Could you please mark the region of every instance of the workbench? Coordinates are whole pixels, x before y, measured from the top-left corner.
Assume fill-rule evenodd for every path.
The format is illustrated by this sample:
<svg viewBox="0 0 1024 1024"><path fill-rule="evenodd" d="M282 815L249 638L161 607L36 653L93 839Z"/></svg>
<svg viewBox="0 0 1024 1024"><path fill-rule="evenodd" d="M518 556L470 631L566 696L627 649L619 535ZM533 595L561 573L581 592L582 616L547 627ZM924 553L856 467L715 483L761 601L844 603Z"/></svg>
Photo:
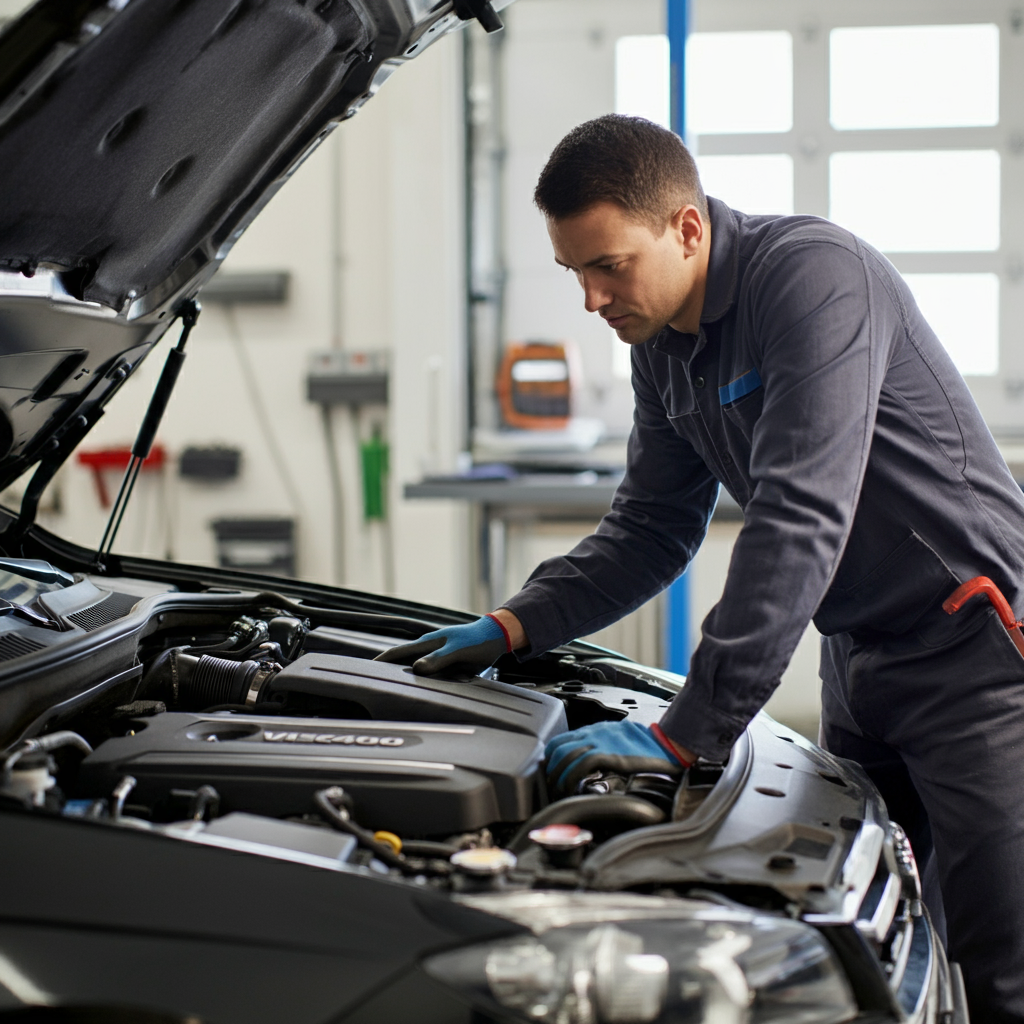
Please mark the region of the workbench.
<svg viewBox="0 0 1024 1024"><path fill-rule="evenodd" d="M506 573L507 529L510 520L549 520L592 519L596 522L609 510L613 496L622 478L622 473L602 473L586 470L574 473L524 473L508 479L475 479L467 477L429 478L404 486L404 497L408 499L451 499L472 502L480 511L480 576L490 607L496 607L505 596ZM742 520L742 512L731 498L723 491L715 512L715 520Z"/></svg>

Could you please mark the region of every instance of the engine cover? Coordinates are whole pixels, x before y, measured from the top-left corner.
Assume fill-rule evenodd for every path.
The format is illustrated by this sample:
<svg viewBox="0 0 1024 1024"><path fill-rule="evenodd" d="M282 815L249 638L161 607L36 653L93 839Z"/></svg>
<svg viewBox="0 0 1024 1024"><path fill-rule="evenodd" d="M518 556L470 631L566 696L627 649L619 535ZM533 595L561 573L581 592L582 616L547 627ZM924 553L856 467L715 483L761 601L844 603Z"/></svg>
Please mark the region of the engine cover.
<svg viewBox="0 0 1024 1024"><path fill-rule="evenodd" d="M125 774L138 780L129 802L157 808L166 804L172 789L194 790L207 783L221 794L221 812L242 811L280 817L310 812L315 790L340 784L354 800L354 818L371 829L387 829L403 836L431 836L475 829L500 821L520 821L532 813L535 778L543 753L543 741L533 735L478 725L274 717L166 712L138 723L136 734L107 740L82 762L78 781L79 796L105 797Z"/></svg>
<svg viewBox="0 0 1024 1024"><path fill-rule="evenodd" d="M545 693L479 678L453 680L416 675L411 668L400 665L326 653L310 653L299 658L272 679L261 699L286 691L340 700L358 706L350 717L359 717L362 712L370 719L379 720L458 723L483 725L528 734L545 742L567 728L564 706L560 700Z"/></svg>

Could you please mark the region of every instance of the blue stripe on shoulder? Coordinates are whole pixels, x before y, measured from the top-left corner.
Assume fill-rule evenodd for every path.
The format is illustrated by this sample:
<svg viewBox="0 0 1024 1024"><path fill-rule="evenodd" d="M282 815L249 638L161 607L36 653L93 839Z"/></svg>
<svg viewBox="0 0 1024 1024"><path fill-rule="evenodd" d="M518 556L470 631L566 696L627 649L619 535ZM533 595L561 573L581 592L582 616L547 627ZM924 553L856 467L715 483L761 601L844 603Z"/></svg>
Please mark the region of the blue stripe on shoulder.
<svg viewBox="0 0 1024 1024"><path fill-rule="evenodd" d="M719 390L720 405L724 406L740 399L751 393L763 385L757 369L753 368L727 384L720 386Z"/></svg>

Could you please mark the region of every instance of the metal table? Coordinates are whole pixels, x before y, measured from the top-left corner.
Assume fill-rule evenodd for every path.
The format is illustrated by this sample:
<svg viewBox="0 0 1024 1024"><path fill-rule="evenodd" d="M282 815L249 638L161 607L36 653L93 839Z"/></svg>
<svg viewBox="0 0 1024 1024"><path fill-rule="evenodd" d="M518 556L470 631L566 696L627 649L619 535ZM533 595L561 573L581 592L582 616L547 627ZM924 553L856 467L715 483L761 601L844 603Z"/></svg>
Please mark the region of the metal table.
<svg viewBox="0 0 1024 1024"><path fill-rule="evenodd" d="M585 471L565 474L545 473L525 474L506 480L484 480L464 478L436 478L405 485L404 496L408 499L455 499L474 503L480 508L480 558L481 582L487 594L490 608L496 607L505 596L507 527L511 518L566 519L575 517L598 520L607 512L622 476ZM740 510L728 495L723 493L715 513L715 518L734 520L742 518Z"/></svg>
<svg viewBox="0 0 1024 1024"><path fill-rule="evenodd" d="M456 499L473 503L480 508L480 574L490 607L496 607L505 595L508 520L531 517L549 519L577 517L599 519L607 512L622 475L601 475L588 471L574 474L526 474L507 480L480 480L456 478L429 479L404 486L404 496L408 499Z"/></svg>

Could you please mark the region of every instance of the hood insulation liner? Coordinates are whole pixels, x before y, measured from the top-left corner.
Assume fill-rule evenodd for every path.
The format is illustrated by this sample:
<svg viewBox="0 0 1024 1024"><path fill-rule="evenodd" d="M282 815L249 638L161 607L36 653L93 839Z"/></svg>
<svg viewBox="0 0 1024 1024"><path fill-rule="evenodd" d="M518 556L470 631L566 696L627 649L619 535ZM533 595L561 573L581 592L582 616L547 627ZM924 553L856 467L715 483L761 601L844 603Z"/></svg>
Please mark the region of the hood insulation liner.
<svg viewBox="0 0 1024 1024"><path fill-rule="evenodd" d="M133 298L154 292L184 263L189 277L217 254L270 187L335 118L366 88L380 31L400 37L390 4L379 4L392 18L373 20L356 0L134 0L92 11L73 36L48 46L36 65L0 102L0 268L31 273L42 263L64 271L64 284L74 296L121 310ZM0 38L0 66L38 38L43 3L31 9Z"/></svg>

